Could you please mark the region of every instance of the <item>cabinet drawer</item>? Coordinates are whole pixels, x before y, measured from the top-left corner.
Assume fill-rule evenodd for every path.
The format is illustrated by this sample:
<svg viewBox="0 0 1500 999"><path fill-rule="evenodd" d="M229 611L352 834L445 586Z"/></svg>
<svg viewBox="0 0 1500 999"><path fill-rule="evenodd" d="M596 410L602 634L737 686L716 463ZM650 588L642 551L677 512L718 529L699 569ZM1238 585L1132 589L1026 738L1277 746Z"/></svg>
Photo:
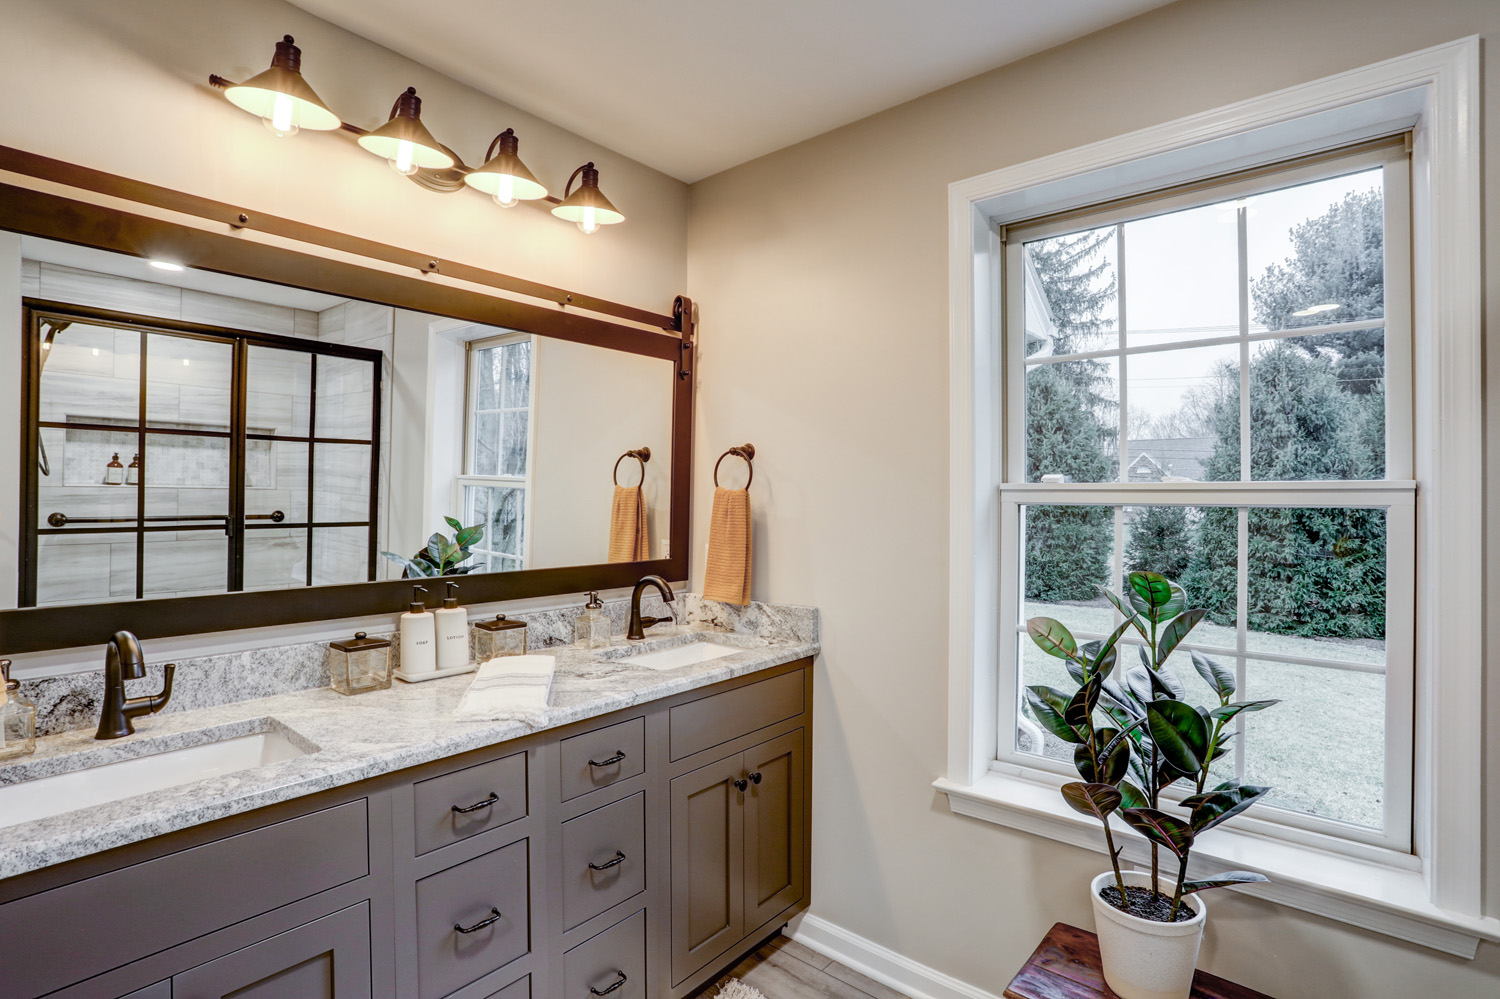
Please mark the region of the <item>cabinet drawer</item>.
<svg viewBox="0 0 1500 999"><path fill-rule="evenodd" d="M643 792L592 811L563 823L562 870L563 926L570 929L645 889L646 863L644 847L644 796Z"/></svg>
<svg viewBox="0 0 1500 999"><path fill-rule="evenodd" d="M362 903L246 947L173 977L170 994L179 999L355 999L371 996L371 985L369 904Z"/></svg>
<svg viewBox="0 0 1500 999"><path fill-rule="evenodd" d="M647 994L645 976L645 911L640 911L570 950L564 956L564 999L584 999L603 994L613 986L619 985L608 993L614 999L645 999Z"/></svg>
<svg viewBox="0 0 1500 999"><path fill-rule="evenodd" d="M670 758L677 760L803 713L804 709L804 670L798 670L670 708Z"/></svg>
<svg viewBox="0 0 1500 999"><path fill-rule="evenodd" d="M415 852L420 855L524 817L528 814L527 787L527 753L519 753L413 784Z"/></svg>
<svg viewBox="0 0 1500 999"><path fill-rule="evenodd" d="M565 739L560 741L560 800L566 801L588 792L640 774L644 771L644 718L634 718Z"/></svg>
<svg viewBox="0 0 1500 999"><path fill-rule="evenodd" d="M416 892L419 994L422 999L438 999L527 953L530 948L528 842L523 840L417 881Z"/></svg>
<svg viewBox="0 0 1500 999"><path fill-rule="evenodd" d="M368 874L369 867L366 801L360 799L42 892L0 906L0 959L7 995L40 995Z"/></svg>
<svg viewBox="0 0 1500 999"><path fill-rule="evenodd" d="M510 985L491 995L486 999L531 999L530 976L527 977Z"/></svg>

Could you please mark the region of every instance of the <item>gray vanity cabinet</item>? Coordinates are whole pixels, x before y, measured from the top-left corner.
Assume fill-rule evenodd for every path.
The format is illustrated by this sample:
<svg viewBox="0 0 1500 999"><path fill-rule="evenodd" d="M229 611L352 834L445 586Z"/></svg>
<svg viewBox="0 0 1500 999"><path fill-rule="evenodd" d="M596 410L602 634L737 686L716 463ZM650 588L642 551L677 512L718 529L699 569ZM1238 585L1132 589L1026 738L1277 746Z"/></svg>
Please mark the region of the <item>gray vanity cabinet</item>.
<svg viewBox="0 0 1500 999"><path fill-rule="evenodd" d="M806 807L804 729L800 728L675 778L671 783L672 933L673 983L681 982L806 895Z"/></svg>
<svg viewBox="0 0 1500 999"><path fill-rule="evenodd" d="M277 935L175 976L171 981L171 999L366 999L372 994L369 904L360 903Z"/></svg>

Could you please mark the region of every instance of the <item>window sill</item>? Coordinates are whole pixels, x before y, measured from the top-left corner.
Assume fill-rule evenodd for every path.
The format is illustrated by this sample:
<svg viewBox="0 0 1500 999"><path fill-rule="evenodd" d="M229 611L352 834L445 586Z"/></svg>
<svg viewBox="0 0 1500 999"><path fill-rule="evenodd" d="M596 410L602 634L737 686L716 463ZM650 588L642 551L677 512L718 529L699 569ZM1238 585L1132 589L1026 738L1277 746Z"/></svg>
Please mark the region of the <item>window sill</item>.
<svg viewBox="0 0 1500 999"><path fill-rule="evenodd" d="M1474 958L1480 940L1500 942L1500 919L1459 914L1438 908L1431 901L1423 872L1376 863L1222 827L1204 834L1195 848L1189 874L1199 878L1228 869L1248 869L1265 874L1272 883L1244 889L1228 888L1467 959ZM1069 809L1052 783L991 771L971 786L940 779L932 785L947 796L953 812L1103 853L1107 852L1099 823ZM1133 864L1150 864L1146 841L1116 825L1116 842L1123 845L1122 859Z"/></svg>

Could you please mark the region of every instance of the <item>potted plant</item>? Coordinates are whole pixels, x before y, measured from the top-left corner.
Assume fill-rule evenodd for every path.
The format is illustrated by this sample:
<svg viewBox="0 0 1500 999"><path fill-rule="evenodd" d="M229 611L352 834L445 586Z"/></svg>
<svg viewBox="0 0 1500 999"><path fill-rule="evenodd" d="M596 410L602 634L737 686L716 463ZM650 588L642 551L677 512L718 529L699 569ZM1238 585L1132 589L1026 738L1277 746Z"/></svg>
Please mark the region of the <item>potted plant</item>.
<svg viewBox="0 0 1500 999"><path fill-rule="evenodd" d="M479 569L479 565L462 566L458 564L472 557L472 547L484 538L484 529L482 523L465 528L454 518L445 516L444 520L456 533L451 540L440 532L433 533L424 548L409 558L384 550L381 555L404 568L403 578L436 577L471 573Z"/></svg>
<svg viewBox="0 0 1500 999"><path fill-rule="evenodd" d="M1079 644L1065 625L1046 616L1028 620L1028 634L1042 650L1060 659L1079 688L1071 694L1047 685L1027 686L1024 696L1034 718L1046 731L1074 748L1074 763L1082 780L1060 788L1069 806L1102 822L1111 868L1092 880L1091 893L1105 980L1122 999L1184 999L1189 995L1207 910L1200 893L1215 887L1267 881L1261 874L1232 870L1204 880L1187 881L1188 860L1196 837L1249 807L1270 788L1227 781L1208 787L1211 764L1228 750L1238 715L1270 707L1276 700L1235 701L1235 671L1196 651L1190 653L1191 664L1211 689L1219 705L1208 709L1189 703L1181 679L1163 665L1207 612L1189 608L1183 588L1155 572L1130 572L1123 596L1100 589L1125 619L1105 640ZM1121 870L1110 820L1116 816L1148 840L1151 851L1151 873ZM1120 661L1132 630L1139 636L1139 665L1126 666ZM1191 783L1191 792L1168 811L1162 796L1180 782Z"/></svg>

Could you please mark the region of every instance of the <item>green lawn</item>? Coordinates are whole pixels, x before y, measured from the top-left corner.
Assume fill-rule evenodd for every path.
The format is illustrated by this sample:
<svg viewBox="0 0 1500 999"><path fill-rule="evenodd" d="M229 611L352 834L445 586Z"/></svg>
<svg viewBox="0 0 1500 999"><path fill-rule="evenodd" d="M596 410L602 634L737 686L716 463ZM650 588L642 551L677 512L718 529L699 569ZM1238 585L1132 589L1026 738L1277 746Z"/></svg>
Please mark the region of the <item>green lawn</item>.
<svg viewBox="0 0 1500 999"><path fill-rule="evenodd" d="M1376 828L1382 824L1384 780L1384 675L1246 658L1245 681L1235 699L1279 698L1283 703L1261 712L1245 715L1244 735L1240 736L1245 781L1273 787L1265 802L1324 817ZM1252 632L1247 635L1247 651L1370 664L1384 664L1384 648L1377 642L1306 638ZM1114 628L1113 609L1101 601L1097 604L1027 602L1027 617L1048 616L1059 620L1077 634L1105 635ZM1047 684L1069 692L1077 688L1058 659L1045 654L1022 634L1022 684ZM1185 653L1175 653L1167 663L1187 688L1187 700L1201 704L1218 704ZM1203 622L1189 637L1193 644L1235 648L1234 629ZM1072 750L1048 735L1047 755L1071 762ZM1121 665L1140 663L1133 649ZM1221 778L1230 779L1234 771L1225 765ZM1216 657L1232 665L1233 655Z"/></svg>

